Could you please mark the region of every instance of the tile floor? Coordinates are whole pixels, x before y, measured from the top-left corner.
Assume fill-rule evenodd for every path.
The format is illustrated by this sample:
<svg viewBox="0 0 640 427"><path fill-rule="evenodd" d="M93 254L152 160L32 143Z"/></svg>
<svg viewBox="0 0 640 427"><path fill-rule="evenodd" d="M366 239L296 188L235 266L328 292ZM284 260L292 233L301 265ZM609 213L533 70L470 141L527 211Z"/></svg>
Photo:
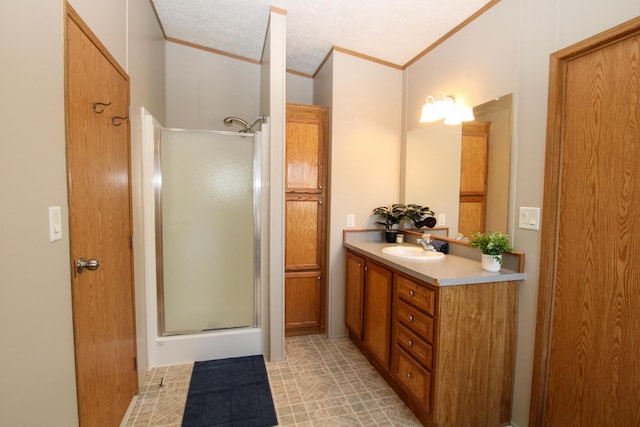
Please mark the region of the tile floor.
<svg viewBox="0 0 640 427"><path fill-rule="evenodd" d="M353 344L346 338L330 340L320 335L287 338L285 342L286 360L278 362L266 362L274 402L280 426L314 427L319 426L400 426L404 427L417 426L421 424ZM146 376L141 388L141 392L124 427L130 427L180 427L192 368L192 363L152 369Z"/></svg>

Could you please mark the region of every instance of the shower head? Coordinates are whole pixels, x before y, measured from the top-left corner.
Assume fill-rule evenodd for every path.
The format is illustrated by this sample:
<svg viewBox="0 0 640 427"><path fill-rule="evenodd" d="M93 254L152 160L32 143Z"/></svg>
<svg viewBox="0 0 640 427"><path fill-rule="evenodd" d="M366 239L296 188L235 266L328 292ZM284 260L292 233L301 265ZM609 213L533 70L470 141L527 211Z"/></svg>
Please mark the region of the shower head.
<svg viewBox="0 0 640 427"><path fill-rule="evenodd" d="M237 122L241 124L245 127L245 129L249 128L249 123L244 120L240 118L234 117L227 117L223 119L224 124L230 125L234 122Z"/></svg>
<svg viewBox="0 0 640 427"><path fill-rule="evenodd" d="M238 132L242 132L240 133L254 132L253 126L258 122L263 122L267 119L263 115L255 119L250 123L240 118L234 117L227 117L223 119L223 122L228 125L231 125L234 121L241 124L245 127Z"/></svg>

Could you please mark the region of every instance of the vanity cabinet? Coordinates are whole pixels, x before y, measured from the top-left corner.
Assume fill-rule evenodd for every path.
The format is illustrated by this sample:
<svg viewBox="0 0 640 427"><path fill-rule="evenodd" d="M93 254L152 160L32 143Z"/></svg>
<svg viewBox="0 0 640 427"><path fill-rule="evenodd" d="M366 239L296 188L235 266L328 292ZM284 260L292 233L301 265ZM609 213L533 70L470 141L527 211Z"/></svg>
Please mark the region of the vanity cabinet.
<svg viewBox="0 0 640 427"><path fill-rule="evenodd" d="M347 250L346 317L352 341L356 344L424 425L434 427L475 427L504 425L509 424L515 360L516 308L517 281L506 281L445 286L427 283L382 262L372 260L367 255Z"/></svg>
<svg viewBox="0 0 640 427"><path fill-rule="evenodd" d="M360 347L365 349L367 356L374 359L377 364L385 369L389 369L391 357L390 351L391 331L391 306L393 275L392 271L378 263L355 254L348 252L347 257L346 300L346 309L345 318L351 337Z"/></svg>

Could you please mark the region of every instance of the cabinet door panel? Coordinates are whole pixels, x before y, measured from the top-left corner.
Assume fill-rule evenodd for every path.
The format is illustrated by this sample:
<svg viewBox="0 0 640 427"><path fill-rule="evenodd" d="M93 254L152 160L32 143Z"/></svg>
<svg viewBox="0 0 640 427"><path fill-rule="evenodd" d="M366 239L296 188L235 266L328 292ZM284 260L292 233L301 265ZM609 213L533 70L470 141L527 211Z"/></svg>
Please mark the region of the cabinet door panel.
<svg viewBox="0 0 640 427"><path fill-rule="evenodd" d="M321 263L321 242L323 222L323 206L319 197L286 196L286 212L285 237L286 241L285 250L285 266L288 271L307 269L319 270Z"/></svg>
<svg viewBox="0 0 640 427"><path fill-rule="evenodd" d="M490 123L478 122L465 123L462 128L461 168L460 179L460 195L482 195L486 194L487 186L487 170L489 129Z"/></svg>
<svg viewBox="0 0 640 427"><path fill-rule="evenodd" d="M289 273L285 274L285 327L299 328L318 327L323 323L321 318L322 280L318 272L306 272L302 273Z"/></svg>
<svg viewBox="0 0 640 427"><path fill-rule="evenodd" d="M458 232L466 236L471 236L472 232L476 231L481 232L485 232L486 197L482 196L460 196L459 205L459 217Z"/></svg>
<svg viewBox="0 0 640 427"><path fill-rule="evenodd" d="M325 146L326 111L298 111L290 109L286 127L286 192L294 191L313 192L321 192L323 187L323 165L319 160L324 158Z"/></svg>
<svg viewBox="0 0 640 427"><path fill-rule="evenodd" d="M348 328L358 339L362 339L363 313L364 273L364 259L348 251L347 256L346 274L345 315L345 321Z"/></svg>
<svg viewBox="0 0 640 427"><path fill-rule="evenodd" d="M365 345L385 368L389 369L390 355L391 323L392 272L378 264L367 260L365 274L364 311L363 340Z"/></svg>

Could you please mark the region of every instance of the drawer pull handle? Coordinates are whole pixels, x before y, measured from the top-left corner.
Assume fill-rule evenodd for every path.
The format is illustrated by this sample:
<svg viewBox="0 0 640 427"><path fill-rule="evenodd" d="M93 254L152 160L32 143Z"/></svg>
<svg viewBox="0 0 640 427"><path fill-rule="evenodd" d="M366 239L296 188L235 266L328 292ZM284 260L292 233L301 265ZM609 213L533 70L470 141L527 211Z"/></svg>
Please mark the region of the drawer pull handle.
<svg viewBox="0 0 640 427"><path fill-rule="evenodd" d="M409 315L408 318L410 322L413 322L414 318L413 315Z"/></svg>
<svg viewBox="0 0 640 427"><path fill-rule="evenodd" d="M412 298L415 294L416 293L412 290L411 291L410 289L409 294Z"/></svg>
<svg viewBox="0 0 640 427"><path fill-rule="evenodd" d="M411 340L408 341L408 346L411 347L413 346L413 341Z"/></svg>
<svg viewBox="0 0 640 427"><path fill-rule="evenodd" d="M407 373L406 376L408 379L411 379L412 376L411 373Z"/></svg>

